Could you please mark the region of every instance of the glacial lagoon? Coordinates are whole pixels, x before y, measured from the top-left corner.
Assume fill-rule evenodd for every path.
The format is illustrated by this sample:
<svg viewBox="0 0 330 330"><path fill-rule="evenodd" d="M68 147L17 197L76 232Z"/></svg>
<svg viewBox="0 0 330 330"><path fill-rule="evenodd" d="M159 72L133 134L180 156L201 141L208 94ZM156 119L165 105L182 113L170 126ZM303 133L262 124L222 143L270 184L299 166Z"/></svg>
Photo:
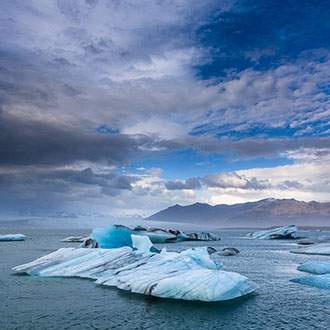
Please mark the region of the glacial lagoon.
<svg viewBox="0 0 330 330"><path fill-rule="evenodd" d="M328 329L330 322L330 291L311 287L291 282L290 279L304 275L296 268L301 264L308 261L328 261L330 257L289 253L297 247L295 241L287 240L252 240L245 237L252 230L222 230L216 232L223 240L211 242L184 242L155 245L160 248L165 247L170 251L208 245L221 250L224 246L236 247L241 251L238 255L227 257L219 257L224 264L224 270L237 272L256 282L259 287L256 293L242 299L219 303L207 303L171 300L128 293L112 288L98 286L90 280L59 278L45 278L14 275L10 268L28 262L62 247L77 247L77 243L63 243L59 240L66 236L88 234L90 230L58 229L25 229L27 240L23 242L0 242L0 300L0 322L2 329L56 329L60 328L81 329L82 324L87 329L220 329ZM312 237L316 235L329 236L330 232L300 232L304 236Z"/></svg>

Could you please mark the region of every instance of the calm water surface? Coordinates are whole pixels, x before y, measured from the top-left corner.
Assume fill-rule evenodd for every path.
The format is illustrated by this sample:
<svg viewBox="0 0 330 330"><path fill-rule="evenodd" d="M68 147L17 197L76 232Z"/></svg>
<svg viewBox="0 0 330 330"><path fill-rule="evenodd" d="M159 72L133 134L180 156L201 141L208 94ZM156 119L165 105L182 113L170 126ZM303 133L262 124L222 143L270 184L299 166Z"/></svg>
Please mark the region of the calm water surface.
<svg viewBox="0 0 330 330"><path fill-rule="evenodd" d="M215 247L232 246L238 248L241 252L238 256L221 258L227 270L240 272L256 282L260 287L256 294L244 299L225 303L203 303L167 300L128 293L114 288L97 287L92 281L80 279L42 278L12 275L12 267L32 260L59 248L78 245L58 242L63 237L88 233L88 230L45 230L30 230L23 231L29 238L24 242L0 242L0 329L330 329L330 291L303 286L290 282L289 279L299 274L296 268L299 263L309 260L330 260L330 257L296 255L288 252L296 246L294 242L286 241L249 240L244 238L247 231L241 230L226 230L219 232L222 241L207 244ZM169 250L182 249L206 244L202 242L185 242L166 245ZM303 232L304 235L312 236L320 233ZM1 234L14 231L1 228Z"/></svg>

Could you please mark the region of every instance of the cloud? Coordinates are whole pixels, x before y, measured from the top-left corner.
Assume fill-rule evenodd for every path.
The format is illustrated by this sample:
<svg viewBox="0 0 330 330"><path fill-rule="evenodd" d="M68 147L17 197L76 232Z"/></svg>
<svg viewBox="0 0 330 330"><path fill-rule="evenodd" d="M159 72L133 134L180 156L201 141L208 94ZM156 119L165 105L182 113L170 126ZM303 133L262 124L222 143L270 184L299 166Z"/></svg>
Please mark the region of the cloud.
<svg viewBox="0 0 330 330"><path fill-rule="evenodd" d="M70 164L79 161L102 162L106 164L122 164L131 159L138 154L142 154L141 148L145 145L152 143L148 137L140 135L140 136L116 134L101 134L97 132L90 131L86 131L73 127L67 127L50 123L14 117L0 112L0 165L18 165L47 164L51 165L60 164Z"/></svg>
<svg viewBox="0 0 330 330"><path fill-rule="evenodd" d="M284 53L286 42L280 32L282 11L287 15L286 7L278 8L272 2L264 6L258 0L251 5L240 1L139 1L80 1L62 0L47 3L37 0L24 4L15 0L1 2L0 22L0 147L1 199L15 210L19 200L23 205L38 208L42 200L46 208L88 208L92 203L95 208L119 211L126 208L134 212L150 212L174 202L186 203L198 200L214 202L224 199L229 202L254 199L258 196L286 196L293 194L308 199L315 197L324 200L328 195L328 174L321 171L321 163L327 169L326 159L330 149L329 124L329 75L330 53L324 39L318 37L316 24L312 25L313 44L304 45L300 36L298 50ZM274 168L274 172L266 169L254 169L188 178L182 170L177 180L169 180L163 169L145 169L138 174L122 171L136 160L145 159L149 156L166 158L169 153L188 149L201 154L219 154L228 160L285 157L294 163L288 167ZM254 30L256 17L264 19L273 15L276 19L267 31ZM288 39L306 34L306 29L287 35ZM290 32L293 25L285 22L285 30ZM265 59L276 58L272 64L265 64ZM312 11L320 12L320 6L313 5ZM263 17L264 7L272 12ZM305 18L313 16L305 12L301 9ZM282 41L271 47L273 40ZM205 43L204 32L210 42Z"/></svg>
<svg viewBox="0 0 330 330"><path fill-rule="evenodd" d="M319 135L328 129L330 100L328 90L322 86L329 78L329 52L324 50L319 52L311 53L307 60L303 55L296 60L265 71L256 70L251 68L240 72L216 85L219 92L217 98L217 108L206 114L199 124L191 131L195 135L206 135L227 136L236 138L257 137L270 137L279 136L286 137Z"/></svg>
<svg viewBox="0 0 330 330"><path fill-rule="evenodd" d="M212 204L212 205L224 203L230 204L239 203L273 197L278 198L294 198L307 201L314 200L325 201L329 201L330 197L330 180L328 179L329 167L329 154L314 159L309 156L306 158L302 158L302 149L300 152L300 160L293 164L268 168L254 168L232 172L226 172L202 177L171 181L158 176L151 176L143 178L134 184L133 192L140 187L144 187L138 198L145 201L146 205L150 206L150 213L157 211L163 207L167 207L176 203L183 204L189 204L198 201ZM311 154L312 150L305 150L306 154ZM157 204L160 207L152 209L152 206ZM189 182L194 182L196 185L188 185Z"/></svg>
<svg viewBox="0 0 330 330"><path fill-rule="evenodd" d="M111 2L99 1L91 3L83 2L60 1L47 5L37 1L24 6L14 1L4 1L3 6L3 32L0 39L2 45L0 78L2 110L13 115L54 123L79 127L83 130L91 130L104 125L126 134L146 134L165 140L190 134L244 139L253 136L264 138L320 135L328 131L329 111L329 99L326 87L329 74L329 55L326 49L299 55L289 62L264 70L253 67L212 80L199 80L194 69L197 64L204 63L208 54L195 37L196 31L207 22L210 13L227 14L240 12L241 8L237 1L203 2L182 0L177 2L167 1L151 3L147 1L137 4L132 1ZM191 146L195 143L186 138L187 146Z"/></svg>
<svg viewBox="0 0 330 330"><path fill-rule="evenodd" d="M174 181L166 181L165 184L166 189L171 190L184 190L182 189L193 190L199 189L201 188L201 184L198 178L189 178L189 179L182 181L178 180Z"/></svg>
<svg viewBox="0 0 330 330"><path fill-rule="evenodd" d="M303 137L289 138L285 137L281 138L273 138L251 137L242 139L238 139L227 137L219 138L207 136L203 136L199 137L186 137L172 141L165 141L161 144L170 148L184 148L185 146L189 146L194 149L202 152L223 154L230 158L240 157L245 158L253 158L261 156L270 157L296 153L304 149L319 149L320 152L324 153L329 151L330 147L330 137L320 137L316 136L312 137Z"/></svg>
<svg viewBox="0 0 330 330"><path fill-rule="evenodd" d="M169 180L164 177L164 173L157 169L140 171L135 175L118 173L115 169L96 166L90 167L83 165L53 167L49 166L9 167L1 169L0 178L0 196L6 208L18 210L41 210L49 212L53 210L65 210L72 211L86 209L86 204L90 212L110 212L119 216L125 208L126 214L134 214L147 215L174 204L189 204L198 201L212 204L246 202L270 197L281 198L294 198L304 200L315 200L326 201L330 199L330 180L327 180L329 169L329 155L324 155L317 159L309 157L303 159L301 150L298 161L291 165L268 168L258 168L214 174L203 177L194 177L183 180ZM311 154L311 150L306 150L306 154Z"/></svg>
<svg viewBox="0 0 330 330"><path fill-rule="evenodd" d="M74 212L78 212L80 206L80 211L88 210L92 212L97 210L101 203L109 202L108 198L118 198L123 192L133 190L132 184L140 180L134 176L119 174L110 169L99 173L89 167L85 168L81 167L76 168L47 166L39 167L33 167L25 168L19 167L7 169L1 169L0 174L0 195L3 202L1 209L2 212L32 212L38 214L47 213L51 215L53 211L69 209ZM90 207L86 208L87 203Z"/></svg>
<svg viewBox="0 0 330 330"><path fill-rule="evenodd" d="M227 173L216 175L212 175L208 176L203 179L203 183L208 187L225 188L235 188L244 189L261 190L266 189L271 187L270 181L266 180L258 180L256 177L248 178L235 172L233 173Z"/></svg>
<svg viewBox="0 0 330 330"><path fill-rule="evenodd" d="M229 172L225 173L221 173L207 176L200 178L189 178L185 180L164 181L164 185L167 190L195 190L212 188L231 189L237 189L251 191L258 191L273 189L285 190L296 189L300 189L304 187L301 183L296 180L286 180L279 182L273 183L267 179L262 179L255 177L248 176L244 175L239 172Z"/></svg>

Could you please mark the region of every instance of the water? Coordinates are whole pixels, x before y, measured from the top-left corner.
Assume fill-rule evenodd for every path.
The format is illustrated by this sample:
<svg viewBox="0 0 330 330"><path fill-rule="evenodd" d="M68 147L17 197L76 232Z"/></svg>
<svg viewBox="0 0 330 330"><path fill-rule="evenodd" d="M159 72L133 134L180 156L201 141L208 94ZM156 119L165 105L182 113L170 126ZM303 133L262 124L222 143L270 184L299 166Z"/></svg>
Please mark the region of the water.
<svg viewBox="0 0 330 330"><path fill-rule="evenodd" d="M299 263L310 260L330 260L330 257L298 255L288 252L296 246L294 242L284 241L251 240L243 238L248 231L240 230L227 230L219 232L222 240L208 245L216 247L231 246L238 248L241 252L238 256L222 257L226 269L239 272L254 280L260 287L256 294L241 300L224 303L204 303L168 300L127 293L114 288L97 287L92 281L80 279L42 278L12 275L11 267L33 260L60 247L78 246L76 244L60 243L59 239L72 235L87 234L88 230L59 229L43 230L30 229L23 232L29 238L24 242L0 242L0 329L215 329L330 329L330 291L304 286L290 282L289 279L302 274L295 269ZM166 245L169 250L206 244L202 242L184 242ZM1 233L14 231L1 229ZM315 235L320 233L305 233L302 234Z"/></svg>

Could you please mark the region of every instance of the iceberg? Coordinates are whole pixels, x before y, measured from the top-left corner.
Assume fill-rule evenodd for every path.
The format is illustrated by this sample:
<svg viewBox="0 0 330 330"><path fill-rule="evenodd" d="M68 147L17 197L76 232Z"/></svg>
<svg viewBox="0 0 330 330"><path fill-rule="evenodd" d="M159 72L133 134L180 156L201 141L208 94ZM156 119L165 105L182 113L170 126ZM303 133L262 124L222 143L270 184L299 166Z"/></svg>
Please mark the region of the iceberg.
<svg viewBox="0 0 330 330"><path fill-rule="evenodd" d="M301 247L295 250L289 251L292 253L300 254L319 255L330 255L330 243L322 243L318 244L315 244Z"/></svg>
<svg viewBox="0 0 330 330"><path fill-rule="evenodd" d="M308 238L302 239L297 242L298 245L310 245L320 243L330 243L330 237L319 237L317 238Z"/></svg>
<svg viewBox="0 0 330 330"><path fill-rule="evenodd" d="M95 228L89 237L93 239L99 243L99 247L106 249L117 248L125 246L129 246L132 247L132 241L131 237L132 231L127 227L119 225L111 225L105 228Z"/></svg>
<svg viewBox="0 0 330 330"><path fill-rule="evenodd" d="M298 270L301 271L310 273L318 275L329 274L330 274L330 261L310 261L306 262L297 267Z"/></svg>
<svg viewBox="0 0 330 330"><path fill-rule="evenodd" d="M241 274L221 270L219 266L211 260L206 248L189 249L182 252L168 252L164 249L159 253L149 252L151 242L138 236L133 236L132 241L137 251L128 246L109 249L62 248L36 260L13 268L16 273L45 277L77 277L93 279L98 284L104 286L112 286L135 293L165 298L203 301L208 302L229 300L247 295L257 290L257 285Z"/></svg>
<svg viewBox="0 0 330 330"><path fill-rule="evenodd" d="M26 236L22 234L6 234L4 235L0 235L0 241L24 241L26 238Z"/></svg>
<svg viewBox="0 0 330 330"><path fill-rule="evenodd" d="M239 250L236 248L231 247L228 247L224 248L220 251L215 252L215 255L218 256L234 256L238 254L239 254Z"/></svg>
<svg viewBox="0 0 330 330"><path fill-rule="evenodd" d="M215 240L219 240L219 238L213 234L206 232L196 233L192 233L188 234L178 230L168 229L168 230L157 228L150 227L148 228L143 228L142 226L138 226L133 229L125 226L119 225L111 225L106 228L97 228L93 230L90 236L93 239L98 242L99 246L102 248L116 248L124 246L128 246L132 247L131 234L136 235L145 236L149 237L152 243L172 243L181 241L192 240L203 240L208 241Z"/></svg>
<svg viewBox="0 0 330 330"><path fill-rule="evenodd" d="M192 241L198 240L199 241L210 241L221 240L217 236L209 232L204 232L186 233L182 231L175 229L164 229L151 227L145 228L141 226L138 226L133 229L133 232L136 234L145 235L149 237L153 243L165 243L183 241L189 240Z"/></svg>
<svg viewBox="0 0 330 330"><path fill-rule="evenodd" d="M323 275L317 275L305 276L292 279L290 280L293 282L318 288L323 289L330 289L330 274L327 274Z"/></svg>
<svg viewBox="0 0 330 330"><path fill-rule="evenodd" d="M324 289L330 289L330 261L309 261L304 263L296 268L300 271L311 273L315 275L305 276L299 277L291 279L291 281L297 283L314 287Z"/></svg>
<svg viewBox="0 0 330 330"><path fill-rule="evenodd" d="M89 238L82 243L81 247L86 247L110 249L123 247L124 246L134 247L132 237L134 236L143 236L147 238L151 245L151 252L159 252L159 250L152 246L152 242L156 242L151 239L155 236L149 236L140 234L140 231L133 231L129 228L121 225L111 225L106 228L97 228L93 230ZM135 237L135 243L138 244L138 239ZM156 239L157 243L161 240ZM140 240L141 243L144 240Z"/></svg>
<svg viewBox="0 0 330 330"><path fill-rule="evenodd" d="M78 243L82 243L85 239L87 237L83 236L70 236L65 238L64 238L60 240L61 242L72 243L76 242Z"/></svg>
<svg viewBox="0 0 330 330"><path fill-rule="evenodd" d="M292 239L296 238L292 235L297 232L298 228L294 225L288 225L290 226L281 227L273 229L261 231L258 231L253 233L249 233L248 236L249 237L253 239Z"/></svg>
<svg viewBox="0 0 330 330"><path fill-rule="evenodd" d="M99 245L97 241L91 238L87 237L87 238L83 240L83 241L79 246L79 247L86 248L99 248Z"/></svg>
<svg viewBox="0 0 330 330"><path fill-rule="evenodd" d="M164 230L155 228L151 228L144 231L141 230L136 232L134 230L133 233L137 235L141 235L149 237L152 242L155 243L164 243L173 242L177 240L177 236Z"/></svg>
<svg viewBox="0 0 330 330"><path fill-rule="evenodd" d="M209 232L199 232L195 233L191 233L185 234L188 236L188 240L206 241L216 241L221 239L217 237L217 236Z"/></svg>

